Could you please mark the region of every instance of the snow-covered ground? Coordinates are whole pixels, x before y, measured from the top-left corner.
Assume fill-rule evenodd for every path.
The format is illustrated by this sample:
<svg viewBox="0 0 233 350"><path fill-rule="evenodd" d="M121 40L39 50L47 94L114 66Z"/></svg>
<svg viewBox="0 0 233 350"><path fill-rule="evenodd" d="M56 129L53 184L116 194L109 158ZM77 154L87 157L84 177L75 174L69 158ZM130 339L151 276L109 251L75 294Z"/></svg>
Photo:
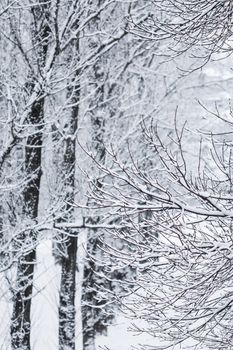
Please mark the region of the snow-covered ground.
<svg viewBox="0 0 233 350"><path fill-rule="evenodd" d="M57 334L58 326L58 302L59 280L60 279L59 268L54 263L54 259L52 255L52 241L46 240L41 243L37 248L37 263L35 271L34 294L32 301L32 337L31 342L32 346L32 350L38 350L42 349L47 350L58 350L58 338Z"/></svg>
<svg viewBox="0 0 233 350"><path fill-rule="evenodd" d="M37 263L35 271L35 278L32 305L32 331L31 338L32 350L58 350L58 297L60 274L59 266L54 264L54 259L52 255L52 242L49 240L44 240L37 246ZM103 350L130 350L138 345L150 344L158 345L158 339L155 339L146 334L139 335L132 331L131 323L132 321L120 313L116 318L115 324L109 327L107 336L99 336L96 340L96 349ZM10 297L7 283L2 277L1 284L1 288L2 294L0 300L1 319L0 330L0 350L10 350L10 337L9 330L11 310ZM77 287L77 320L76 339L77 349L82 349L82 342L80 322L80 289ZM142 321L136 319L132 322L139 326L143 326ZM181 349L176 346L175 350Z"/></svg>
<svg viewBox="0 0 233 350"><path fill-rule="evenodd" d="M52 244L50 240L45 240L37 247L37 264L35 272L34 295L32 305L32 350L58 350L58 319L57 315L58 305L58 295L60 275L59 267L54 264L54 259L52 255ZM99 336L96 341L97 349L106 349L106 347L112 350L129 350L135 345L146 343L149 339L140 336L136 336L130 329L131 321L122 315L119 315L116 320L115 325L109 327L108 334L107 336ZM82 343L80 335L81 335L81 331L80 326L77 325L76 334L77 347L79 350ZM77 304L77 321L80 325L80 306ZM9 314L9 303L5 303L4 306ZM8 347L4 347L0 350L8 350ZM79 295L76 296L79 301ZM1 327L2 332L5 330ZM78 295L80 290L77 290Z"/></svg>

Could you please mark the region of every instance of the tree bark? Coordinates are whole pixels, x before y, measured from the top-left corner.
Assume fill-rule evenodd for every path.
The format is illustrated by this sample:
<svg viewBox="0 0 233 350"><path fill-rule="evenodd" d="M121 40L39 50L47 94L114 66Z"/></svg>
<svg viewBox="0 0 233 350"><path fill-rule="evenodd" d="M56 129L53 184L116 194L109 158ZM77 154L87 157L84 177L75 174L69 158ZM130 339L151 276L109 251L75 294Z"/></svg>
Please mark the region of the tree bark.
<svg viewBox="0 0 233 350"><path fill-rule="evenodd" d="M88 258L84 266L83 280L82 289L82 318L83 340L83 350L95 350L95 339L96 333L95 329L96 315L96 311L93 306L94 306L96 294L95 278L94 274L95 268L95 262L89 258ZM93 237L93 232L89 229L87 240L87 252L91 255L95 255L97 247L97 239Z"/></svg>
<svg viewBox="0 0 233 350"><path fill-rule="evenodd" d="M76 282L76 269L77 247L77 237L67 237L66 242L66 251L67 257L63 257L61 260L61 278L60 291L59 314L59 350L69 349L75 350L75 304Z"/></svg>
<svg viewBox="0 0 233 350"><path fill-rule="evenodd" d="M18 249L22 249L22 254L17 263L17 267L16 286L14 290L13 301L13 307L11 329L11 345L13 350L30 350L31 318L31 304L33 285L34 268L36 261L37 232L33 228L37 221L39 209L39 204L40 188L42 173L42 150L44 122L44 108L45 98L41 89L35 92L38 79L45 66L48 47L48 41L51 31L48 24L49 8L50 4L39 1L37 5L33 6L30 13L32 22L31 31L33 48L31 60L34 64L35 72L38 71L38 76L28 74L28 86L31 93L37 95L30 109L25 122L28 126L28 130L32 129L32 133L27 136L25 144L25 156L24 169L26 184L23 190L23 216L27 223L29 221L30 228L21 234L17 239Z"/></svg>
<svg viewBox="0 0 233 350"><path fill-rule="evenodd" d="M98 230L93 230L89 229L87 235L87 252L90 256L88 257L84 266L82 290L82 318L83 340L83 350L95 350L95 339L97 334L105 333L107 320L105 318L103 310L94 307L100 305L97 292L98 284L104 284L103 278L98 280L95 272L101 272L101 268L96 265L95 258L100 253L99 242L99 234ZM105 136L105 120L101 111L102 107L104 104L104 94L103 71L104 63L101 58L93 67L94 74L93 75L95 83L98 87L96 90L96 100L92 101L95 105L94 111L91 116L92 146L96 154L96 159L100 162L104 163L105 157L104 134ZM99 220L99 216L95 218L89 218L88 222L92 224L98 224ZM97 179L97 188L99 185Z"/></svg>
<svg viewBox="0 0 233 350"><path fill-rule="evenodd" d="M33 282L34 266L36 258L36 242L37 240L36 233L32 228L29 233L23 233L20 238L21 245L21 249L25 250L18 262L17 267L17 274L16 287L13 299L13 309L11 331L12 349L30 350L30 344L31 320L30 318ZM41 177L42 173L41 168L41 158L43 131L42 132L43 122L43 112L44 102L43 98L40 102L36 102L33 106L30 114L28 117L28 123L35 125L36 131L34 134L29 136L26 142L25 153L25 169L27 176L27 184L23 194L24 200L24 213L26 217L36 222L38 215L39 198ZM25 242L28 247L24 248Z"/></svg>
<svg viewBox="0 0 233 350"><path fill-rule="evenodd" d="M59 350L69 349L70 350L75 350L75 323L75 304L76 282L77 260L77 242L78 244L77 232L72 232L72 230L68 230L60 237L63 243L62 242L60 249L62 254L59 260L61 265L61 275L59 301ZM64 209L65 215L63 215L62 220L68 222L73 219L74 209L71 204L75 198L75 174L76 152L76 137L79 108L80 93L79 76L79 71L73 81L74 89L68 89L67 97L73 105L70 116L67 116L67 127L68 133L64 141L63 170L64 178L66 179L64 185L65 197L65 205ZM74 48L74 54L79 54L79 44L78 39Z"/></svg>

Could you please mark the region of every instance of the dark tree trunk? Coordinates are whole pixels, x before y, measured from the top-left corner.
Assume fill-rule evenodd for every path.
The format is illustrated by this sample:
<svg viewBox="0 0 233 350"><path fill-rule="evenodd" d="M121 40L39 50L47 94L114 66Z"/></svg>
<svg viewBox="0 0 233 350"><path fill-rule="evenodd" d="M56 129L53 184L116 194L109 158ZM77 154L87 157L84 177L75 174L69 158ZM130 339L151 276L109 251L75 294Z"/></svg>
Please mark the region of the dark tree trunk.
<svg viewBox="0 0 233 350"><path fill-rule="evenodd" d="M83 280L82 289L82 317L83 339L83 350L95 350L95 339L97 331L98 315L99 310L95 309L96 304L97 300L97 291L95 271L97 273L95 261L91 257L95 257L98 250L98 246L97 231L89 230L87 240L87 251L90 255L87 260L84 266ZM91 221L92 225L97 222Z"/></svg>
<svg viewBox="0 0 233 350"><path fill-rule="evenodd" d="M27 232L18 237L21 244L22 254L22 255L18 262L17 269L16 289L13 298L13 309L11 331L12 349L30 350L30 344L31 320L30 318L34 268L36 257L36 252L35 252L37 236L32 227L30 233ZM38 216L39 197L41 176L41 158L42 140L43 134L42 130L43 124L43 113L44 101L42 100L33 105L30 115L28 117L28 123L31 125L40 125L34 127L37 129L33 135L29 136L26 143L25 152L25 167L27 183L26 187L24 190L24 212L25 216L35 222Z"/></svg>
<svg viewBox="0 0 233 350"><path fill-rule="evenodd" d="M19 349L26 350L30 349L31 317L30 319L31 309L31 299L33 283L34 266L35 258L35 250L33 249L21 259L20 263L18 263L17 276L17 290L14 296L14 300L12 322L11 329L12 349Z"/></svg>
<svg viewBox="0 0 233 350"><path fill-rule="evenodd" d="M11 345L13 350L30 350L31 318L31 303L33 284L34 269L36 258L37 233L33 227L37 222L39 206L40 187L42 172L41 164L42 162L42 149L44 121L44 107L45 99L42 97L43 93L38 91L36 99L32 105L27 117L26 122L29 127L28 130L32 129L32 133L27 137L25 147L25 164L24 168L26 184L23 193L23 216L30 225L30 229L21 234L17 239L17 248L22 250L22 254L17 263L17 270L16 285L13 297L13 308L11 328ZM34 51L32 51L32 60L35 69L38 73L38 76L31 76L28 79L28 87L32 94L35 93L35 87L39 77L45 66L49 36L51 32L48 22L50 6L49 4L39 0L37 5L31 7L32 31L32 42L34 46Z"/></svg>
<svg viewBox="0 0 233 350"><path fill-rule="evenodd" d="M102 268L96 264L95 258L101 259L100 255L102 255L99 246L99 236L101 232L97 230L88 230L87 235L87 258L84 265L81 302L82 302L82 319L83 341L83 350L95 350L95 339L98 334L102 334L106 332L107 317L104 308L105 300L99 300L99 294L98 292L105 283L104 279L97 277L99 273L103 273ZM104 102L107 86L104 78L106 59L101 56L93 66L91 77L93 79L92 84L94 86L95 94L93 94L93 98L90 102L91 118L92 147L95 158L99 163L104 163L106 152L104 144L106 117L109 112ZM99 31L101 27L101 14L96 17L93 26L93 30ZM90 42L90 45L96 46L100 44L100 39L93 37ZM99 223L99 216L94 218L89 218L88 222L94 225ZM98 1L99 7L104 1L100 0ZM96 186L100 185L97 179ZM103 303L103 309L100 308Z"/></svg>
<svg viewBox="0 0 233 350"><path fill-rule="evenodd" d="M73 232L72 230L67 230L60 238L63 242L59 250L63 253L59 259L61 266L61 275L59 301L59 350L63 350L67 349L74 350L76 337L75 336L75 304L76 282L77 260L77 242L78 244L77 232ZM65 180L64 187L65 194L64 198L66 203L64 209L64 215L62 216L62 220L67 222L73 219L74 209L70 203L74 202L75 192L75 173L76 151L76 137L79 108L80 93L79 76L78 71L77 74L73 81L74 89L68 88L67 97L74 106L71 111L70 115L67 116L67 124L66 126L67 134L64 141L64 148L62 173ZM77 56L79 55L79 43L77 39L73 54Z"/></svg>
<svg viewBox="0 0 233 350"><path fill-rule="evenodd" d="M75 350L75 303L76 281L76 269L77 247L77 237L67 237L66 241L67 257L63 257L61 260L61 278L59 316L59 350L70 349Z"/></svg>
<svg viewBox="0 0 233 350"><path fill-rule="evenodd" d="M59 350L70 349L75 350L75 300L76 286L77 254L77 238L71 230L69 230L60 237L62 239L63 243L60 249L62 251L62 255L59 260L61 265L61 275L59 299ZM66 155L72 155L73 160L70 164L65 162L67 172L64 173L69 174L68 188L63 189L70 193L66 196L66 200L69 204L74 198L74 180L75 173L74 169L75 163L75 140L73 140L72 152L68 146L66 150ZM67 221L72 218L73 210L68 203L63 209L70 214L67 217ZM62 220L65 221L65 216Z"/></svg>
<svg viewBox="0 0 233 350"><path fill-rule="evenodd" d="M66 231L60 238L63 242L60 249L63 255L59 258L61 265L61 276L59 302L59 350L70 349L75 350L75 301L77 260L77 235L75 236L71 229ZM63 168L63 172L66 178L66 182L64 188L66 192L65 198L66 204L64 208L65 214L61 221L67 221L72 219L73 213L73 209L70 205L74 199L75 187L75 150L76 144L74 135L77 129L77 118L78 108L75 108L72 113L70 127L70 135L65 141L65 148Z"/></svg>
<svg viewBox="0 0 233 350"><path fill-rule="evenodd" d="M101 303L98 299L97 288L104 284L104 280L98 279L96 273L97 272L101 273L102 268L96 265L95 258L100 252L99 243L99 234L98 230L89 230L87 234L87 254L89 255L84 266L82 290L82 318L83 340L83 350L95 350L95 339L97 334L105 333L106 329L107 319L105 316L104 310L100 309ZM92 144L95 154L95 159L101 163L104 163L105 157L104 134L105 136L105 118L107 117L100 112L104 105L104 95L103 70L104 62L101 60L95 64L93 68L93 75L95 83L98 87L96 90L96 98L93 102L95 105L94 111L91 116L92 138ZM99 223L99 217L89 218L88 222L94 225ZM98 179L96 185L99 186ZM104 300L102 304L106 304Z"/></svg>

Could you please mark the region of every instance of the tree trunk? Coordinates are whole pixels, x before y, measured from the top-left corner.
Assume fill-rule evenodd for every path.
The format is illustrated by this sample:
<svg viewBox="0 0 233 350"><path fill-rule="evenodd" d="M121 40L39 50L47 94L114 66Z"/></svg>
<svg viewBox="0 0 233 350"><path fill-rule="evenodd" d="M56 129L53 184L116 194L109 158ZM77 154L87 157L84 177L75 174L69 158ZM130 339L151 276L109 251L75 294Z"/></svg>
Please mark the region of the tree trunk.
<svg viewBox="0 0 233 350"><path fill-rule="evenodd" d="M93 307L96 299L96 291L94 271L95 271L95 262L89 258L88 258L84 266L83 278L82 291L82 318L83 340L83 350L95 350L95 338L96 334L95 329L96 315L96 311ZM97 239L93 237L94 232L89 229L87 240L87 252L91 255L95 255L97 247Z"/></svg>
<svg viewBox="0 0 233 350"><path fill-rule="evenodd" d="M21 245L21 249L25 250L18 262L17 269L16 289L13 298L13 310L11 330L12 344L12 349L30 350L30 341L31 321L30 317L31 307L31 302L33 282L34 266L36 258L36 233L32 228L29 233L23 233L19 239ZM42 139L43 133L42 129L43 121L43 112L44 102L43 100L34 104L30 114L28 117L28 123L35 126L36 132L28 137L25 149L25 168L27 176L27 184L24 190L24 213L27 218L31 220L32 224L37 221L38 213L39 198L41 175L41 159ZM25 242L28 247L24 247Z"/></svg>
<svg viewBox="0 0 233 350"><path fill-rule="evenodd" d="M75 304L76 282L77 258L77 241L78 243L77 233L72 232L72 230L68 230L60 237L63 243L62 242L60 249L62 254L59 260L61 264L61 275L59 301L59 350L63 350L67 349L71 350L75 350ZM66 129L68 133L64 141L63 170L63 178L66 178L64 185L65 196L64 197L65 201L64 214L61 220L68 222L73 219L74 209L70 203L74 202L75 192L75 173L76 151L76 140L77 124L79 111L80 89L78 72L77 75L74 79L74 88L70 91L68 90L67 96L73 105L70 116L67 116L67 122ZM78 39L74 50L74 54L79 52Z"/></svg>
<svg viewBox="0 0 233 350"><path fill-rule="evenodd" d="M77 246L77 237L67 237L66 244L67 252L67 257L63 257L61 260L61 278L60 293L59 316L59 350L66 350L64 349L75 350L75 303L76 281L76 268Z"/></svg>
<svg viewBox="0 0 233 350"><path fill-rule="evenodd" d="M28 87L32 94L37 94L35 100L32 104L25 122L28 126L27 130L33 129L27 137L25 144L25 159L24 168L26 184L23 190L23 215L26 222L29 222L30 228L17 237L17 248L22 250L22 254L17 263L17 269L16 286L14 290L13 301L13 308L11 330L11 343L12 349L23 350L30 350L31 316L31 303L33 284L34 269L36 258L37 232L32 228L37 222L39 207L40 186L41 182L42 170L41 166L42 160L42 149L44 121L44 107L45 99L41 90L35 91L37 83L45 66L48 47L48 41L51 30L48 24L50 5L40 0L37 5L33 6L30 13L32 22L31 31L32 42L33 48L31 60L34 65L34 73L28 74Z"/></svg>
<svg viewBox="0 0 233 350"><path fill-rule="evenodd" d="M35 249L34 249L24 256L18 264L17 275L17 290L14 296L14 300L12 322L11 329L12 349L19 349L26 350L30 349L30 344L31 322L30 316L31 310L31 300L33 283L33 279L35 258Z"/></svg>
<svg viewBox="0 0 233 350"><path fill-rule="evenodd" d="M75 303L76 281L76 272L77 268L76 264L77 256L77 238L71 230L67 230L67 232L63 234L61 238L63 242L60 249L62 251L62 255L60 259L61 267L61 274L59 302L59 350L70 349L75 350ZM63 169L66 180L64 188L66 192L65 198L66 204L64 208L66 214L63 218L63 221L70 221L73 215L73 209L69 204L74 200L75 188L75 150L76 144L74 135L77 128L77 118L78 108L75 108L72 113L71 134L65 142L65 149Z"/></svg>
<svg viewBox="0 0 233 350"><path fill-rule="evenodd" d="M101 268L96 265L95 259L100 251L98 238L100 233L98 230L88 230L87 237L87 252L90 256L87 259L84 266L82 290L82 318L83 340L83 350L95 350L95 339L97 334L105 333L106 329L106 322L104 311L94 306L100 307L97 290L98 284L102 284L104 283L103 279L98 279L95 272L101 272ZM97 100L93 102L95 105L94 111L91 116L92 138L92 146L95 152L95 157L97 161L104 163L105 155L104 137L105 131L105 120L101 111L104 100L104 84L101 82L103 69L103 60L100 60L100 62L96 63L93 68L94 72L93 76L96 85L99 86L96 90L96 96ZM94 218L89 218L88 222L94 225L99 223L99 217ZM97 188L99 185L97 179Z"/></svg>

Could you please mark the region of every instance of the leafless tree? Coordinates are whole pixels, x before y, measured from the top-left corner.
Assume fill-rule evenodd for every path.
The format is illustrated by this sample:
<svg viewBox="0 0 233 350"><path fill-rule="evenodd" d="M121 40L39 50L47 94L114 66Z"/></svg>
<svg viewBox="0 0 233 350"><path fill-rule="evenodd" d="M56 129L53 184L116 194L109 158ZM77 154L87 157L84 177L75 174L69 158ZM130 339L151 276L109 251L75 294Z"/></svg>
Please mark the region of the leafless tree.
<svg viewBox="0 0 233 350"><path fill-rule="evenodd" d="M228 128L233 126L231 112L228 118L223 117L217 112L211 112L225 124L229 130L219 133L205 135L208 148L200 143L198 160L194 168L185 153L185 130L176 127L176 136L170 146L163 141L157 128L143 126L143 133L150 149L147 153L155 166L147 171L142 168L140 163L131 153L131 164L124 164L113 150L109 151L113 162L112 169L98 164L103 173L102 186L97 192L93 182L92 196L96 207L111 208L111 212L121 220L122 228L108 233L119 238L132 248L131 253L117 250L106 242L105 252L115 258L118 264L134 266L138 271L134 294L130 299L125 301L125 306L133 312L133 316L147 321L145 328L135 327L135 331L149 334L157 339L157 345L153 344L153 348L160 349L172 348L176 345L222 349L231 348L233 336L231 327L232 313L232 147L231 132Z"/></svg>
<svg viewBox="0 0 233 350"><path fill-rule="evenodd" d="M130 19L133 32L147 40L165 40L169 39L168 44L174 55L179 54L194 47L195 49L193 54L200 58L204 58L204 63L209 59L212 53L219 52L223 52L231 54L232 50L232 19L233 11L232 2L227 0L202 1L194 0L189 1L161 0L151 1L151 9L149 17L145 22L139 25L135 24L133 16ZM202 48L201 52L197 53L196 48ZM173 42L169 41L173 38Z"/></svg>

